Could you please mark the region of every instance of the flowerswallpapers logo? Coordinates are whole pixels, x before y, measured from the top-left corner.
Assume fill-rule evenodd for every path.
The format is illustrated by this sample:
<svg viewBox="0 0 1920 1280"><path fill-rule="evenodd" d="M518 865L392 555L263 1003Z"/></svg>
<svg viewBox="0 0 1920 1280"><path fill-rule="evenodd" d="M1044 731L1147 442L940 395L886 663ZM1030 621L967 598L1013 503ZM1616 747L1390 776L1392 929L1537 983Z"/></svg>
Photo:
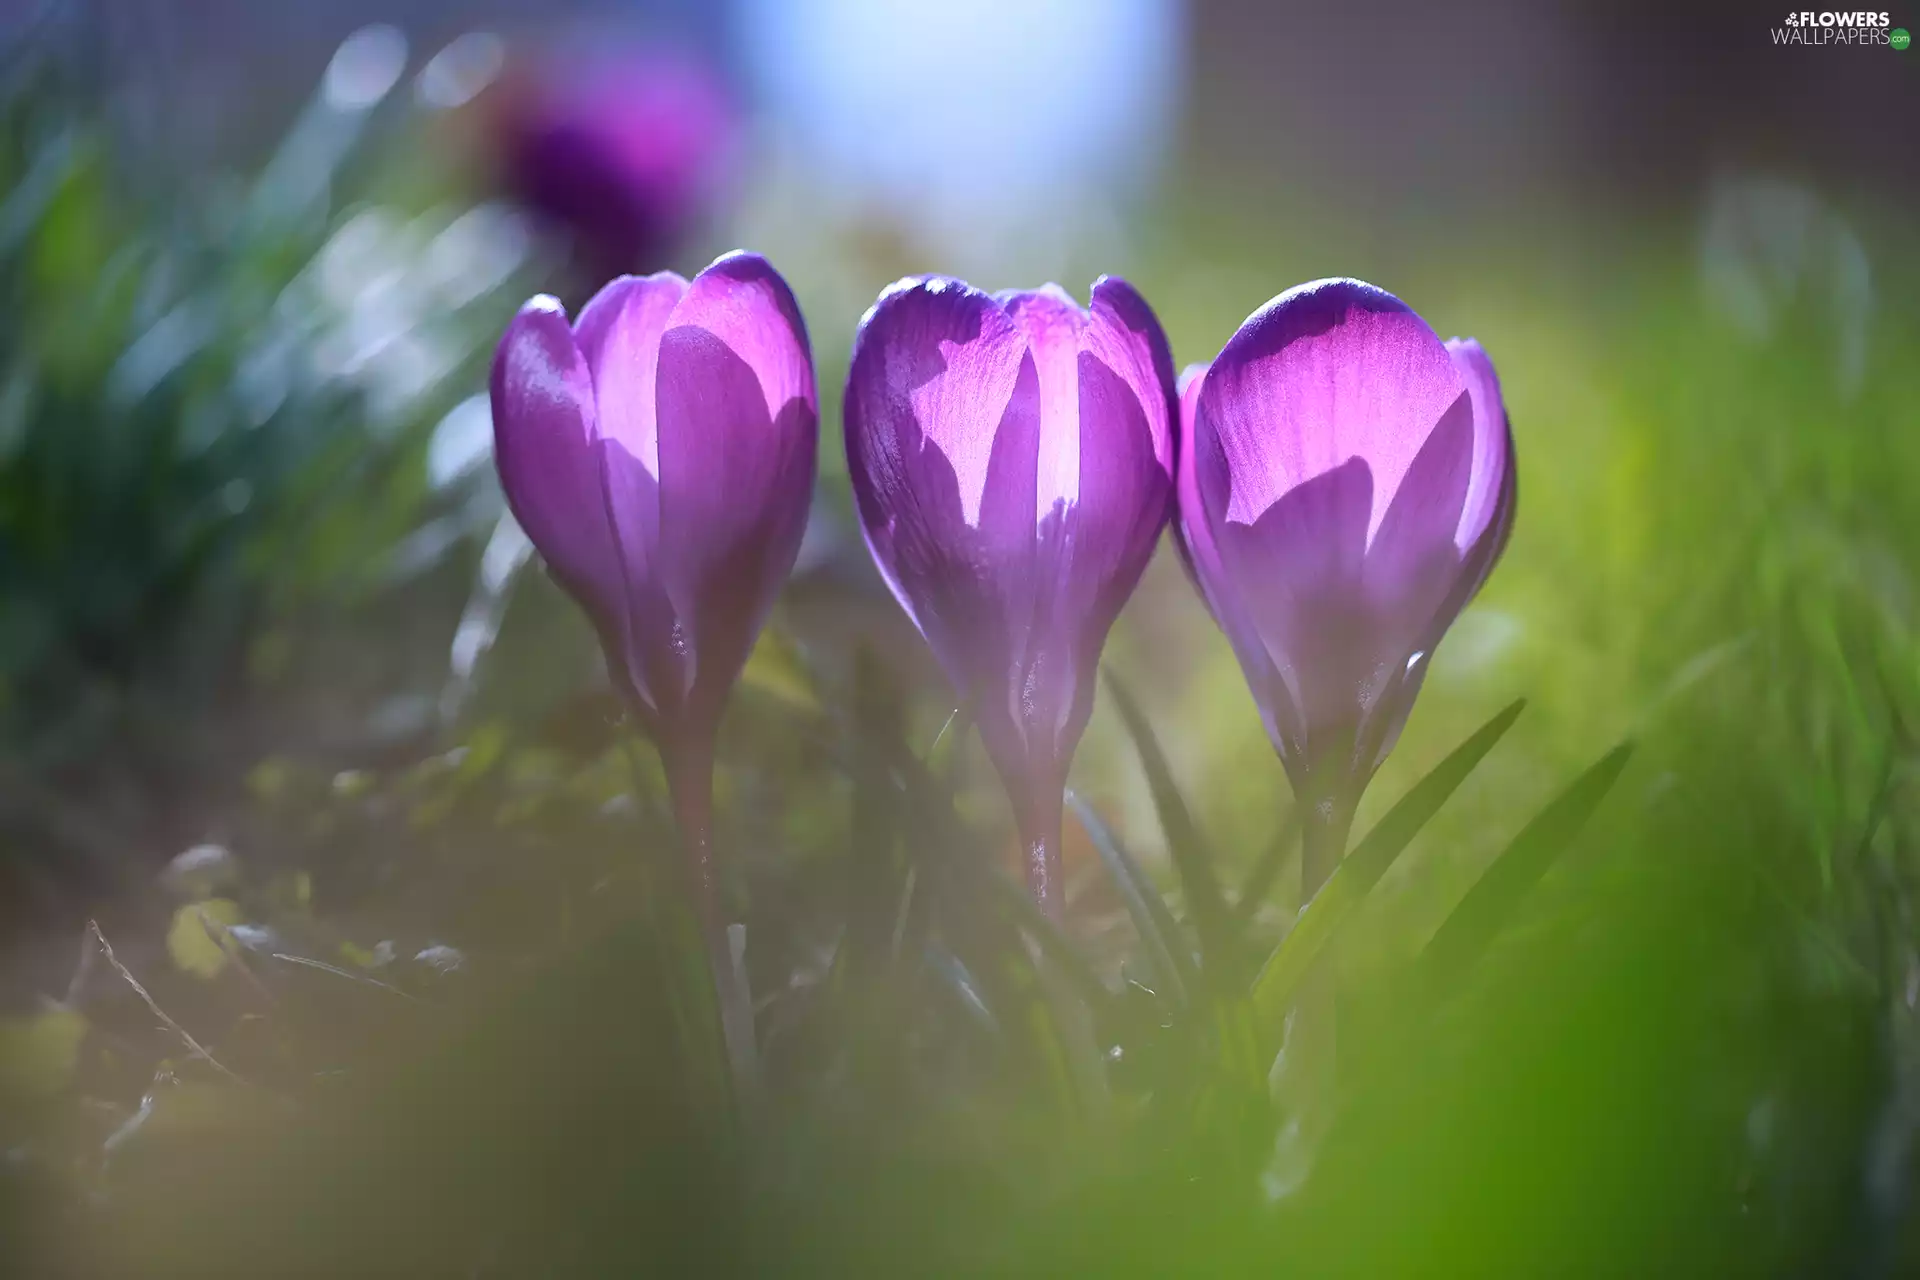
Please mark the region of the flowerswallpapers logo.
<svg viewBox="0 0 1920 1280"><path fill-rule="evenodd" d="M1892 28L1890 13L1884 12L1797 11L1787 14L1783 25L1772 30L1773 43L1777 45L1810 45L1887 46L1904 50L1909 42L1907 32Z"/></svg>

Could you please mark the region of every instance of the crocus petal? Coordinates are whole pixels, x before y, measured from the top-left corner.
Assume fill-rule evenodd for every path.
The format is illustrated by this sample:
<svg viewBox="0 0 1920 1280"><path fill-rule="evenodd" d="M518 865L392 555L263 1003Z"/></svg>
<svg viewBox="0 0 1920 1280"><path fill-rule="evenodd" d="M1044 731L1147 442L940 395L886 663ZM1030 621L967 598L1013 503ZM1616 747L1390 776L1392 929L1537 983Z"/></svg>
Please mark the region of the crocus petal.
<svg viewBox="0 0 1920 1280"><path fill-rule="evenodd" d="M885 291L863 320L856 338L844 404L849 471L866 541L887 584L923 633L955 686L971 692L982 655L997 647L1017 612L1002 584L1027 572L1035 525L1040 403L1038 374L1023 333L991 297L958 281L929 276L902 280Z"/></svg>
<svg viewBox="0 0 1920 1280"><path fill-rule="evenodd" d="M688 285L677 273L665 272L647 277L622 276L608 283L587 303L575 325L575 337L593 377L596 412L596 462L602 478L602 497L620 570L625 623L620 660L632 684L631 693L656 721L673 718L686 683L684 664L672 643L675 618L659 582L655 563L659 547L658 446L654 390L660 343L670 313Z"/></svg>
<svg viewBox="0 0 1920 1280"><path fill-rule="evenodd" d="M1188 364L1181 372L1178 378L1176 389L1183 426L1191 422L1204 386L1204 378L1210 366L1204 362Z"/></svg>
<svg viewBox="0 0 1920 1280"><path fill-rule="evenodd" d="M490 381L496 464L510 508L550 570L588 612L617 658L625 653L624 587L615 542L604 506L594 444L597 420L591 372L559 302L543 295L527 302L509 325L493 360Z"/></svg>
<svg viewBox="0 0 1920 1280"><path fill-rule="evenodd" d="M1165 438L1157 438L1151 422L1163 412L1164 392L1144 404L1127 380L1089 351L1080 357L1080 456L1079 501L1072 511L1061 510L1041 532L1041 547L1051 551L1053 591L1042 604L1054 611L1057 631L1036 625L1035 638L1046 650L1034 655L1034 670L1047 655L1054 663L1059 713L1051 724L1031 727L1051 731L1037 743L1064 757L1078 741L1090 716L1094 672L1105 637L1137 584L1172 509L1173 486ZM1039 690L1047 686L1036 678L1029 685Z"/></svg>
<svg viewBox="0 0 1920 1280"><path fill-rule="evenodd" d="M1163 470L1171 474L1176 456L1178 423L1172 353L1162 328L1144 297L1125 279L1103 275L1093 285L1089 309L1092 322L1087 328L1086 351L1125 380L1142 407L1152 436L1153 450Z"/></svg>
<svg viewBox="0 0 1920 1280"><path fill-rule="evenodd" d="M1216 597L1233 602L1218 615L1254 689L1268 727L1283 756L1301 758L1322 748L1316 740L1329 727L1351 726L1364 684L1375 666L1367 651L1367 622L1361 585L1364 576L1366 524L1373 500L1372 476L1359 458L1350 460L1289 490L1252 524L1215 524L1214 535L1223 575ZM1211 437L1203 437L1197 466L1205 473L1210 466ZM1244 592L1229 584L1249 584Z"/></svg>
<svg viewBox="0 0 1920 1280"><path fill-rule="evenodd" d="M1064 639L1077 664L1076 679L1084 696L1091 698L1091 671L1107 633L1141 575L1172 510L1175 439L1172 361L1164 333L1144 299L1124 280L1104 276L1094 284L1078 357L1078 497L1059 568L1055 598L1070 604L1080 630ZM1067 733L1076 741L1091 707L1077 706Z"/></svg>
<svg viewBox="0 0 1920 1280"><path fill-rule="evenodd" d="M1208 365L1196 363L1181 372L1177 385L1178 407L1178 430L1176 456L1176 509L1172 527L1175 549L1187 574L1210 613L1217 617L1219 611L1208 584L1220 574L1218 556L1209 527L1201 512L1194 465L1194 420Z"/></svg>
<svg viewBox="0 0 1920 1280"><path fill-rule="evenodd" d="M1372 538L1430 429L1465 391L1465 385L1445 347L1418 315L1392 295L1356 280L1335 279L1294 287L1251 316L1211 364L1199 410L1212 424L1227 458L1230 484L1221 518L1250 525L1290 488L1359 456L1373 478L1367 537Z"/></svg>
<svg viewBox="0 0 1920 1280"><path fill-rule="evenodd" d="M1377 608L1425 622L1444 598L1461 550L1454 541L1470 486L1474 456L1474 413L1464 391L1433 427L1403 477L1366 555L1367 589Z"/></svg>
<svg viewBox="0 0 1920 1280"><path fill-rule="evenodd" d="M1058 286L999 295L1001 302L1027 335L1039 374L1041 405L1031 623L1015 642L1015 714L1021 725L1025 757L1018 767L1050 778L1070 756L1091 712L1093 665L1115 618L1139 578L1166 518L1171 497L1170 354L1153 314L1126 282L1105 277L1094 287L1094 309L1083 310Z"/></svg>
<svg viewBox="0 0 1920 1280"><path fill-rule="evenodd" d="M1057 508L1072 505L1078 498L1081 455L1079 389L1079 359L1088 316L1058 285L1049 284L1035 291L1004 291L995 298L1025 335L1039 382L1040 437L1037 449L1036 522L1043 520Z"/></svg>
<svg viewBox="0 0 1920 1280"><path fill-rule="evenodd" d="M658 455L654 389L660 341L674 307L687 290L687 282L675 273L664 272L648 277L622 276L605 285L583 309L575 326L575 338L591 370L600 437L617 440L623 448L656 476Z"/></svg>
<svg viewBox="0 0 1920 1280"><path fill-rule="evenodd" d="M954 517L966 528L982 528L985 505L996 496L987 482L1002 423L1020 380L1030 380L1028 415L1038 428L1038 372L1023 367L1031 363L1025 336L993 298L959 281L940 277L906 278L887 288L862 320L855 342L848 383L848 417L861 428L850 448L859 448L876 486L906 494L947 488L908 473L924 461L953 476ZM937 456L923 460L917 457L923 450Z"/></svg>
<svg viewBox="0 0 1920 1280"><path fill-rule="evenodd" d="M770 265L756 255L730 254L696 277L673 309L660 342L655 394L658 423L660 578L681 630L674 644L693 658L687 691L704 714L716 714L799 551L815 470L817 411L806 333L790 291Z"/></svg>
<svg viewBox="0 0 1920 1280"><path fill-rule="evenodd" d="M797 303L784 279L763 256L737 250L720 257L698 275L674 311L671 324L695 326L713 334L751 368L759 383L769 418L778 419L796 399L817 412L809 338Z"/></svg>
<svg viewBox="0 0 1920 1280"><path fill-rule="evenodd" d="M1445 344L1469 390L1473 409L1474 433L1472 477L1455 540L1464 553L1491 534L1501 546L1511 519L1513 494L1512 439L1498 377L1490 358L1476 340L1455 338Z"/></svg>
<svg viewBox="0 0 1920 1280"><path fill-rule="evenodd" d="M1468 383L1473 407L1472 474L1455 540L1463 555L1444 598L1428 614L1418 638L1410 645L1413 654L1398 686L1387 697L1372 765L1376 769L1395 744L1427 672L1434 647L1484 583L1503 552L1511 530L1517 495L1512 440L1493 364L1473 339L1452 339L1446 345Z"/></svg>

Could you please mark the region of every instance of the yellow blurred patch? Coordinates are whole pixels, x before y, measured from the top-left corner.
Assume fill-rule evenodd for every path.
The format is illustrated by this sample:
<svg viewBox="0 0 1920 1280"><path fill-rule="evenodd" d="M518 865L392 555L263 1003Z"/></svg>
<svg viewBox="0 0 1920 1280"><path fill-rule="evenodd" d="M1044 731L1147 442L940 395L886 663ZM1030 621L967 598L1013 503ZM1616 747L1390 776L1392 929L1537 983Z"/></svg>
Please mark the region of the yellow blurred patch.
<svg viewBox="0 0 1920 1280"><path fill-rule="evenodd" d="M243 916L238 904L228 899L214 898L182 906L175 913L167 935L167 949L175 965L182 970L205 979L216 977L229 962L229 947L223 927L241 923Z"/></svg>
<svg viewBox="0 0 1920 1280"><path fill-rule="evenodd" d="M25 1017L0 1019L0 1097L41 1098L61 1092L71 1078L89 1025L85 1017L74 1010L54 1009Z"/></svg>
<svg viewBox="0 0 1920 1280"><path fill-rule="evenodd" d="M818 698L797 649L791 641L771 629L765 629L750 655L741 677L742 684L795 707L811 711L819 708Z"/></svg>
<svg viewBox="0 0 1920 1280"><path fill-rule="evenodd" d="M337 948L339 955L348 963L364 969L378 968L379 959L375 953L350 941L341 941Z"/></svg>

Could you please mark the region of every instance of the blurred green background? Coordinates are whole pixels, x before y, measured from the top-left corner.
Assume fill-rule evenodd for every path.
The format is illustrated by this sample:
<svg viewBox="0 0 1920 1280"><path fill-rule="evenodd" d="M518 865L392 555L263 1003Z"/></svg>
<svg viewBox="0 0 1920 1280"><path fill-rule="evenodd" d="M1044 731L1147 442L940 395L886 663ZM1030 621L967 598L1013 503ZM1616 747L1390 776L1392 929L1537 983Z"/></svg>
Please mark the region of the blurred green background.
<svg viewBox="0 0 1920 1280"><path fill-rule="evenodd" d="M0 1180L0 1257L23 1275L224 1274L966 1273L1898 1276L1920 1269L1910 1178L1920 1087L1914 714L1920 713L1920 417L1914 398L1920 51L1787 44L1752 6L1385 4L1334 10L1207 0L638 3L56 3L0 21ZM857 318L887 281L924 270L998 288L1126 274L1156 307L1180 364L1209 359L1249 312L1297 281L1354 274L1400 294L1441 333L1477 336L1500 368L1521 466L1516 534L1489 585L1441 646L1414 717L1362 808L1361 832L1505 704L1526 697L1523 715L1347 921L1330 953L1356 1069L1303 1188L1198 1123L1172 1137L1139 1120L1173 1089L1143 1046L1188 1034L1161 1009L1108 1046L1151 1064L1090 1119L1046 1115L1036 1069L992 1056L899 951L912 897L874 896L860 755L876 724L925 752L953 705L858 541L838 441L839 391ZM800 568L728 714L718 789L728 899L744 921L774 1101L743 1159L687 1115L641 905L652 852L670 842L650 751L630 748L587 627L529 557L492 480L484 368L505 318L537 290L579 305L612 270L697 269L736 244L768 254L800 296L820 378L823 474ZM1107 646L1110 668L1137 693L1222 881L1264 880L1241 914L1264 951L1299 910L1286 785L1234 663L1169 551L1159 554ZM1427 942L1521 828L1597 758L1629 738L1636 752L1614 789L1445 998L1408 985ZM1195 909L1129 737L1104 690L1072 781L1186 916ZM1116 990L1141 943L1094 841L1069 832L1070 937ZM975 862L1006 866L1014 843L988 766L966 743L943 760ZM840 955L893 937L893 964L840 1006Z"/></svg>

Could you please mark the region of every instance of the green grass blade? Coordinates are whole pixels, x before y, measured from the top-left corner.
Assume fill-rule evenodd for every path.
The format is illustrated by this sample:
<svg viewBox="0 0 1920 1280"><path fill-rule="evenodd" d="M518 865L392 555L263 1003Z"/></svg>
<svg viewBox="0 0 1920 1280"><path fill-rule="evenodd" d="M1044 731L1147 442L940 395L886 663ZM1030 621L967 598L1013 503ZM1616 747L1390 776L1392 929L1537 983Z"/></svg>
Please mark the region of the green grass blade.
<svg viewBox="0 0 1920 1280"><path fill-rule="evenodd" d="M955 708L943 723L925 754L924 762L927 773L942 783L949 794L955 790L956 775L961 762L961 753L972 724L970 705L963 703Z"/></svg>
<svg viewBox="0 0 1920 1280"><path fill-rule="evenodd" d="M1042 956L1065 977L1070 987L1096 1009L1102 1009L1114 996L1099 978L1075 944L1056 923L1042 913L1024 886L993 870L982 871L982 881L991 886L995 896L1016 925L1034 939Z"/></svg>
<svg viewBox="0 0 1920 1280"><path fill-rule="evenodd" d="M1586 823L1612 787L1632 755L1632 743L1622 743L1588 769L1539 814L1519 834L1487 869L1438 929L1423 951L1423 966L1430 991L1450 983L1474 963L1517 908L1522 898L1545 874Z"/></svg>
<svg viewBox="0 0 1920 1280"><path fill-rule="evenodd" d="M1291 810L1243 885L1234 907L1235 918L1242 928L1248 924L1271 893L1280 873L1288 863L1290 855L1298 857L1301 831L1297 810Z"/></svg>
<svg viewBox="0 0 1920 1280"><path fill-rule="evenodd" d="M952 789L892 731L874 735L891 768L901 803L902 830L915 833L905 842L908 860L920 868L940 936L969 979L966 988L972 1002L987 1010L1052 1095L1062 1116L1084 1116L1089 1105L1091 1039L1081 1044L1056 997L1060 985L1098 1005L1113 998L1069 941L1041 916L1028 895L974 855L963 835L964 824L954 809ZM1023 926L1042 954L1033 955L1023 939ZM952 972L935 972L951 984Z"/></svg>
<svg viewBox="0 0 1920 1280"><path fill-rule="evenodd" d="M1231 916L1208 853L1154 732L1132 696L1110 668L1105 670L1106 683L1140 757L1200 944L1203 971L1212 985L1225 990L1239 960Z"/></svg>
<svg viewBox="0 0 1920 1280"><path fill-rule="evenodd" d="M827 977L826 990L838 998L847 996L849 982L875 980L894 952L909 861L899 847L904 799L888 774L905 719L898 693L889 683L870 650L863 646L855 653L850 742L844 752L844 764L852 786L843 934Z"/></svg>
<svg viewBox="0 0 1920 1280"><path fill-rule="evenodd" d="M1312 964L1332 936L1410 842L1514 723L1526 703L1521 699L1504 708L1409 790L1353 849L1297 919L1295 925L1270 956L1255 981L1252 994L1265 1056L1278 1049L1286 1012Z"/></svg>
<svg viewBox="0 0 1920 1280"><path fill-rule="evenodd" d="M1120 891L1127 910L1140 937L1160 993L1177 1005L1187 1005L1190 992L1199 982L1188 943L1156 887L1096 811L1080 797L1069 790L1066 797L1068 805L1088 835Z"/></svg>
<svg viewBox="0 0 1920 1280"><path fill-rule="evenodd" d="M927 970L934 978L938 987L949 992L968 1022L997 1043L1003 1039L1004 1034L998 1019L963 962L950 950L937 941L929 940L923 950Z"/></svg>
<svg viewBox="0 0 1920 1280"><path fill-rule="evenodd" d="M1381 877L1403 850L1452 795L1511 726L1525 707L1525 699L1518 699L1501 710L1408 791L1348 854L1342 865L1364 879L1368 888Z"/></svg>

